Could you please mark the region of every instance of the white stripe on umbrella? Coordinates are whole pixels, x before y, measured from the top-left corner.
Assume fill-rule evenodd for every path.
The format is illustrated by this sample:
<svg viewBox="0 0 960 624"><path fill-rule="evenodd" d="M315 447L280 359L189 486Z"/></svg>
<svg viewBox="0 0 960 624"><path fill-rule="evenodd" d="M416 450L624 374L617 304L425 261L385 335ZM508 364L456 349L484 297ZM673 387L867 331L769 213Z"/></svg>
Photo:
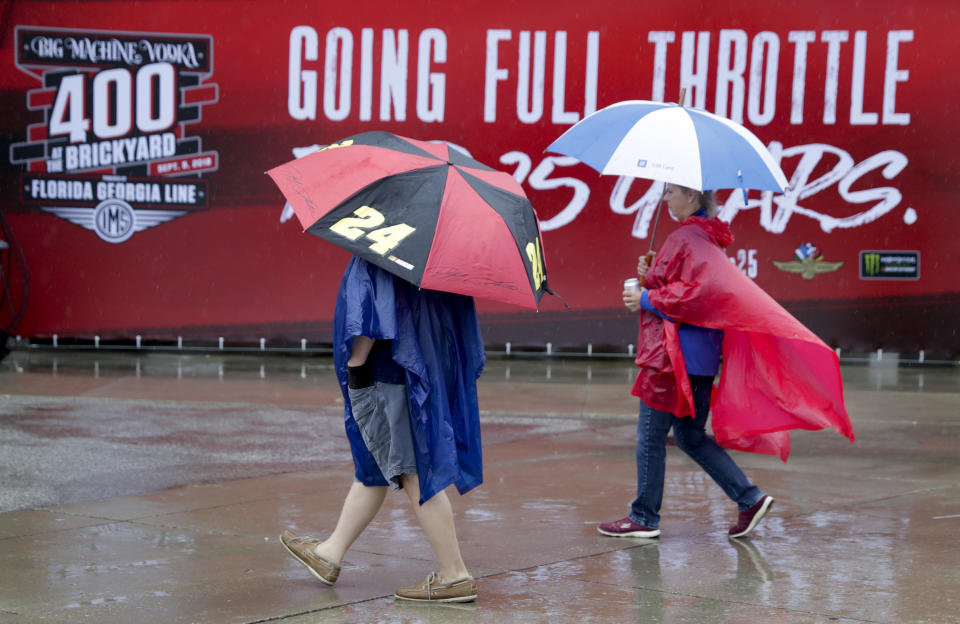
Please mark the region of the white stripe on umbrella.
<svg viewBox="0 0 960 624"><path fill-rule="evenodd" d="M702 182L697 133L689 114L680 106L652 111L640 118L627 133L612 154L602 172L606 174L669 180L677 184L691 188L701 188Z"/></svg>

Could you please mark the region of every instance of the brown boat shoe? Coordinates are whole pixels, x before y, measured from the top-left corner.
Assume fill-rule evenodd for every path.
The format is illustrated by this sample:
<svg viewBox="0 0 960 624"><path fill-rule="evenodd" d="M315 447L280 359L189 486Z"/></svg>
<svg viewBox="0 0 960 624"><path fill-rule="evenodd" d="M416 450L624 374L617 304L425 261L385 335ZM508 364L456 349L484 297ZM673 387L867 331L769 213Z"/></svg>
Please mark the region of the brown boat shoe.
<svg viewBox="0 0 960 624"><path fill-rule="evenodd" d="M438 573L432 571L423 582L396 590L395 598L405 600L427 602L470 602L477 599L477 589L475 580L469 576L460 578L444 583Z"/></svg>
<svg viewBox="0 0 960 624"><path fill-rule="evenodd" d="M341 570L341 565L333 562L317 554L314 547L320 540L308 536L301 537L285 529L280 537L280 541L288 552L301 563L321 582L329 586L334 584L338 578Z"/></svg>

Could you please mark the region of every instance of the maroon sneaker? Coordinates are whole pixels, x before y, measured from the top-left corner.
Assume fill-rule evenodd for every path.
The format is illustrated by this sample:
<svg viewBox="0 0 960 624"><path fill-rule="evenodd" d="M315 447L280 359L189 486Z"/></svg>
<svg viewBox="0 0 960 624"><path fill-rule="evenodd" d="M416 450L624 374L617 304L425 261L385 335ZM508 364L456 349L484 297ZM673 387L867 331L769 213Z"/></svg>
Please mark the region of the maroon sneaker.
<svg viewBox="0 0 960 624"><path fill-rule="evenodd" d="M607 536L620 537L651 538L658 537L661 533L659 529L653 527L653 529L634 523L628 516L618 521L602 523L597 528L599 533Z"/></svg>
<svg viewBox="0 0 960 624"><path fill-rule="evenodd" d="M767 495L751 508L746 511L740 512L737 523L729 529L729 538L735 538L744 537L755 528L768 512L774 501L773 497Z"/></svg>

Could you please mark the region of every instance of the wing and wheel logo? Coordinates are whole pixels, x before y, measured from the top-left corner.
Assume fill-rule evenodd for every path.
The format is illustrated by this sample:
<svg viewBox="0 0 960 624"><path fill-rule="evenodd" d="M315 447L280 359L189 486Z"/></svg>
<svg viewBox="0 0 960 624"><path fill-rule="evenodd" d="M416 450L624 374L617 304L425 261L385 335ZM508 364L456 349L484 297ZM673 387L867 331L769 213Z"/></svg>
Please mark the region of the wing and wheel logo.
<svg viewBox="0 0 960 624"><path fill-rule="evenodd" d="M129 239L133 234L164 223L181 216L186 215L188 211L154 210L134 210L130 204L121 199L110 199L101 202L94 208L72 207L43 207L44 211L94 232L103 240L110 243L122 243Z"/></svg>
<svg viewBox="0 0 960 624"><path fill-rule="evenodd" d="M825 261L823 254L816 246L808 242L798 247L794 252L795 261L772 261L775 267L784 272L799 274L804 280L812 280L816 276L823 273L834 272L843 266L844 262L833 262Z"/></svg>

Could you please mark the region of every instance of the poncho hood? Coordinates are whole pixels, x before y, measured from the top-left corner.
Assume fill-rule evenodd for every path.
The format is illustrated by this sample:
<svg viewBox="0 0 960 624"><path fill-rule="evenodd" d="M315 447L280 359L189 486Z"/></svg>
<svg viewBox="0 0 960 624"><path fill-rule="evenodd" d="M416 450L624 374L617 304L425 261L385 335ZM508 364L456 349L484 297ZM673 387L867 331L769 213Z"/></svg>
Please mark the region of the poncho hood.
<svg viewBox="0 0 960 624"><path fill-rule="evenodd" d="M684 220L683 225L699 227L706 232L712 242L722 248L726 248L735 240L728 224L715 218L710 218L691 216Z"/></svg>

